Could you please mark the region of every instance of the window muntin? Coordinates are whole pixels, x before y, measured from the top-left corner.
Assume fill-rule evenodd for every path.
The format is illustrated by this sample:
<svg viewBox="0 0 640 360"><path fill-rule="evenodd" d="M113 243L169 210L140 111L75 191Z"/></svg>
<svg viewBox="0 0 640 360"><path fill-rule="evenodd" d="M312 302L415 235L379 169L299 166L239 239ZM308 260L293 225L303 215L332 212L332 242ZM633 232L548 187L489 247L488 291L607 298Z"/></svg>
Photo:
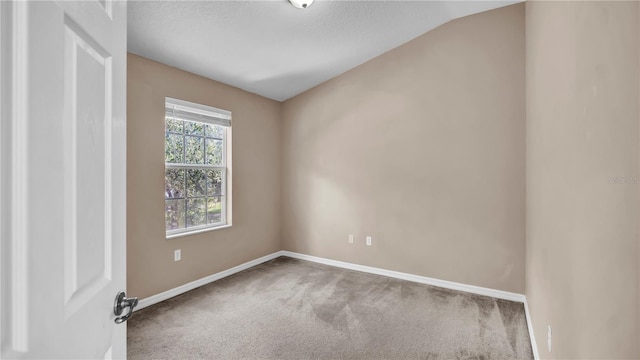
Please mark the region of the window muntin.
<svg viewBox="0 0 640 360"><path fill-rule="evenodd" d="M227 144L228 126L220 125L215 117L212 122L210 114L198 109L190 109L184 106L177 106L167 101L167 108L165 114L165 227L167 235L171 235L227 225L226 207L227 161ZM221 114L213 113L214 117Z"/></svg>

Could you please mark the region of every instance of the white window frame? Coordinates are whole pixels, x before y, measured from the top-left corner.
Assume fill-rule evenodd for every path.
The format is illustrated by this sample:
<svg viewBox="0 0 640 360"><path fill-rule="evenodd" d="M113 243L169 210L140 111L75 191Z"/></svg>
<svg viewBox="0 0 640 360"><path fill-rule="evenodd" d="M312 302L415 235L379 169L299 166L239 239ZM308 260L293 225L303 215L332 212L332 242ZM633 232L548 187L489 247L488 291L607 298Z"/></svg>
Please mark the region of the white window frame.
<svg viewBox="0 0 640 360"><path fill-rule="evenodd" d="M165 97L165 118L171 111L171 118L180 113L179 120L195 122L205 124L221 126L224 130L222 138L223 146L222 165L213 165L203 164L186 164L186 144L183 144L183 157L185 163L165 163L165 175L167 169L185 169L222 170L221 199L221 222L187 227L186 218L184 228L167 230L165 221L165 231L167 239L224 228L231 227L231 205L231 199L229 190L231 154L230 150L231 130L231 112L213 107L172 98ZM185 216L187 212L188 196L185 182L184 196ZM186 135L183 128L182 138L186 141ZM208 197L205 193L204 198L206 207ZM165 217L166 219L166 203L167 199L165 194ZM204 139L208 138L205 134L200 137ZM165 129L165 147L167 132ZM206 158L206 146L204 157Z"/></svg>

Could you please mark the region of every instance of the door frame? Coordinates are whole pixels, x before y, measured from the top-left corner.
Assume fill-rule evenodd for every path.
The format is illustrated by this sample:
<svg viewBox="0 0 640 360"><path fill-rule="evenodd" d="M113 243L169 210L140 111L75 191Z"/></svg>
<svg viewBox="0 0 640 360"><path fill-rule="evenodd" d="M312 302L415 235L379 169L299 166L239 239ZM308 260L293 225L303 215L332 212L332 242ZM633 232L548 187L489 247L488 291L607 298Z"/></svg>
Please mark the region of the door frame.
<svg viewBox="0 0 640 360"><path fill-rule="evenodd" d="M0 5L0 50L0 110L0 234L2 239L0 243L0 268L1 292L0 311L3 325L0 329L0 337L5 347L9 344L12 351L18 352L26 350L28 343L27 321L28 317L28 287L24 285L28 278L27 247L27 220L26 211L28 206L26 193L27 171L25 164L27 157L27 131L26 112L27 68L26 64L27 44L26 3L3 1Z"/></svg>
<svg viewBox="0 0 640 360"><path fill-rule="evenodd" d="M0 338L6 347L9 343L11 351L19 352L25 351L28 346L28 328L27 324L28 314L28 287L24 285L28 279L27 209L29 205L26 191L28 178L26 165L27 157L27 112L26 107L27 85L27 33L26 2L1 1L0 6L0 46L1 50L0 59L0 124L0 234L2 239L0 243L0 271L1 291L0 312L3 324L0 328Z"/></svg>

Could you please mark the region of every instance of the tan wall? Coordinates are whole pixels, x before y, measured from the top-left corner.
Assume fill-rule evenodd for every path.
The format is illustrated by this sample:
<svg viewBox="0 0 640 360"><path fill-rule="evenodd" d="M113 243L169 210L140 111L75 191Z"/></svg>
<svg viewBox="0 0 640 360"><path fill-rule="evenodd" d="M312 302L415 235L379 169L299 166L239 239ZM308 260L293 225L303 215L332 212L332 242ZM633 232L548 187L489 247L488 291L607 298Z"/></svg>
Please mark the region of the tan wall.
<svg viewBox="0 0 640 360"><path fill-rule="evenodd" d="M638 2L526 2L527 93L527 271L526 292L541 358L574 359L640 358L638 283L639 149L639 52ZM553 349L551 354L547 349L547 324L553 328Z"/></svg>
<svg viewBox="0 0 640 360"><path fill-rule="evenodd" d="M280 250L280 144L281 104L271 100L137 56L128 54L127 192L127 255L128 293L143 298L175 287L276 251ZM226 109L233 112L233 224L231 228L166 240L164 226L164 102L166 96ZM182 248L182 261L173 262L173 250Z"/></svg>
<svg viewBox="0 0 640 360"><path fill-rule="evenodd" d="M525 87L524 4L519 4L453 21L284 103L283 114L283 245L286 250L519 293L524 293L525 221ZM373 247L364 246L365 235L373 235ZM356 235L356 245L347 244L349 233Z"/></svg>

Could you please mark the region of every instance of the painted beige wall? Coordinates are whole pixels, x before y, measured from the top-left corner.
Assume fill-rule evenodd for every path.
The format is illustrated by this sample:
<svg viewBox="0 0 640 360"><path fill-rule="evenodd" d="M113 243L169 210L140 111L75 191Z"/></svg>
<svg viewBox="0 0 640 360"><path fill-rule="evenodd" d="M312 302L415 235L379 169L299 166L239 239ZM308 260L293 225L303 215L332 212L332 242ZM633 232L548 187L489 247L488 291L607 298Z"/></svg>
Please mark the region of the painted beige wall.
<svg viewBox="0 0 640 360"><path fill-rule="evenodd" d="M513 292L524 293L525 225L525 83L524 4L519 4L453 21L300 95L285 102L283 108L283 246L285 250ZM373 235L373 247L364 246L365 235ZM347 236L351 233L356 236L356 245L347 244Z"/></svg>
<svg viewBox="0 0 640 360"><path fill-rule="evenodd" d="M134 55L128 54L127 192L127 253L128 293L142 298L150 296L280 250L280 178L281 104L271 100ZM233 112L233 224L231 228L166 240L164 228L164 103L166 96L226 109ZM179 247L182 251L182 261L173 262L173 251Z"/></svg>
<svg viewBox="0 0 640 360"><path fill-rule="evenodd" d="M527 224L526 292L541 358L563 359L612 358L639 358L640 352L638 285L639 147L639 15L638 2L526 2L527 95ZM553 352L547 350L547 324L553 328Z"/></svg>

